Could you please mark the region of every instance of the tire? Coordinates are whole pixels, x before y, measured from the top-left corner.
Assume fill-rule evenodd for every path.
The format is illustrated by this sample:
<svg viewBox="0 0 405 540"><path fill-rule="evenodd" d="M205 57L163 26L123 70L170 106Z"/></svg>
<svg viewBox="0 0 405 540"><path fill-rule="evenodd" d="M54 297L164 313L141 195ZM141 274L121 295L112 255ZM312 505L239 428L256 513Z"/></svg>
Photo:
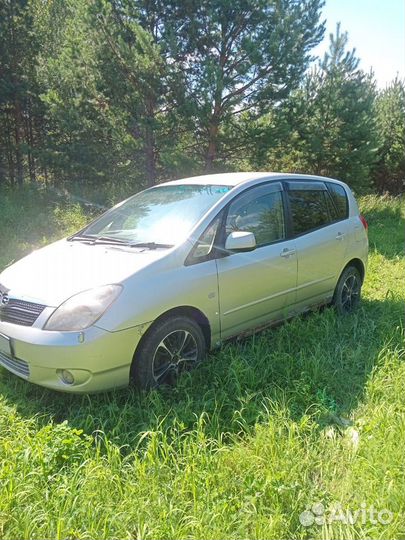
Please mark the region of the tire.
<svg viewBox="0 0 405 540"><path fill-rule="evenodd" d="M353 266L347 266L342 273L336 286L332 303L335 307L336 311L341 315L347 315L353 313L359 305L360 301L362 282L361 276L359 270Z"/></svg>
<svg viewBox="0 0 405 540"><path fill-rule="evenodd" d="M191 369L197 365L204 359L206 352L206 345L203 333L199 325L190 318L183 316L174 316L163 320L153 325L145 336L134 356L131 368L131 382L140 389L148 389L157 387L163 384L174 384L180 373Z"/></svg>

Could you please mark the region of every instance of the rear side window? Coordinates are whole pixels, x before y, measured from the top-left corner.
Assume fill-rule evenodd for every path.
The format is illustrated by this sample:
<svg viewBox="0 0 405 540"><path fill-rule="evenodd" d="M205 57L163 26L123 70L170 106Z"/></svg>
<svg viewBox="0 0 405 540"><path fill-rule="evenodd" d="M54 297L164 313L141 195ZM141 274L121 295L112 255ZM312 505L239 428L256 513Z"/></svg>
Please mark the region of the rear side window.
<svg viewBox="0 0 405 540"><path fill-rule="evenodd" d="M345 190L342 185L327 182L326 184L333 201L336 211L336 219L339 220L346 219L348 216L348 200L347 195Z"/></svg>
<svg viewBox="0 0 405 540"><path fill-rule="evenodd" d="M316 189L293 189L288 190L288 195L292 221L293 235L299 235L324 226L329 224L334 220L334 216L331 216L330 209L330 199L326 190Z"/></svg>

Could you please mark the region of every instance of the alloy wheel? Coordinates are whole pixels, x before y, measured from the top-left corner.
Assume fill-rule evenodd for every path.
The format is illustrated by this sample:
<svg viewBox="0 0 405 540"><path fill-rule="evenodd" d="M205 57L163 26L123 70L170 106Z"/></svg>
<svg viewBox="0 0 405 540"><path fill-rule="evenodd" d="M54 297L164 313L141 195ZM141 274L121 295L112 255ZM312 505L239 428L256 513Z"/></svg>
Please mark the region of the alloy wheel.
<svg viewBox="0 0 405 540"><path fill-rule="evenodd" d="M341 302L343 310L348 313L356 306L359 300L361 285L360 281L356 275L351 274L347 278L344 283L342 287L341 298Z"/></svg>
<svg viewBox="0 0 405 540"><path fill-rule="evenodd" d="M196 340L192 334L186 330L175 330L164 337L158 345L155 351L152 364L153 376L156 384L169 383L182 371L190 369L198 362L198 348Z"/></svg>

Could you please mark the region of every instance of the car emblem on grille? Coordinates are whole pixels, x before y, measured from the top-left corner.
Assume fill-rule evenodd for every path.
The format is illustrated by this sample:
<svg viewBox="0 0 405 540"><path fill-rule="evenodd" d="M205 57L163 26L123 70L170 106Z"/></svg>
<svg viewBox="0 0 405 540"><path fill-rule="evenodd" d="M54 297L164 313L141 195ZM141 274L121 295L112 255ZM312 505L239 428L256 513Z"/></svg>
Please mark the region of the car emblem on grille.
<svg viewBox="0 0 405 540"><path fill-rule="evenodd" d="M7 305L9 302L8 289L7 289L3 286L0 283L0 307L3 306Z"/></svg>

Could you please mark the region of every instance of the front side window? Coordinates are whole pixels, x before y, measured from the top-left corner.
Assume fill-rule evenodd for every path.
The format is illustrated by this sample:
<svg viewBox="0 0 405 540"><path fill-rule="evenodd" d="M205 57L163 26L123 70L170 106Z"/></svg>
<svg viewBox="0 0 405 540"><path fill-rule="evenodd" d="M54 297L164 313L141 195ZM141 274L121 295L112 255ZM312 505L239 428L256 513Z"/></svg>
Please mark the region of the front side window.
<svg viewBox="0 0 405 540"><path fill-rule="evenodd" d="M285 237L284 215L281 188L271 184L267 186L261 186L249 190L240 196L230 205L227 216L226 223L226 236L235 231L251 232L255 235L256 243L258 247L278 241Z"/></svg>
<svg viewBox="0 0 405 540"><path fill-rule="evenodd" d="M293 189L288 190L288 195L292 221L292 229L293 235L299 235L324 226L332 222L333 218L330 214L330 203L328 191L319 189Z"/></svg>
<svg viewBox="0 0 405 540"><path fill-rule="evenodd" d="M135 243L153 243L165 245L175 245L186 239L190 231L208 210L232 188L228 186L218 185L202 185L181 184L177 185L157 186L139 193L109 211L83 230L81 234L91 238L107 237L120 241Z"/></svg>

